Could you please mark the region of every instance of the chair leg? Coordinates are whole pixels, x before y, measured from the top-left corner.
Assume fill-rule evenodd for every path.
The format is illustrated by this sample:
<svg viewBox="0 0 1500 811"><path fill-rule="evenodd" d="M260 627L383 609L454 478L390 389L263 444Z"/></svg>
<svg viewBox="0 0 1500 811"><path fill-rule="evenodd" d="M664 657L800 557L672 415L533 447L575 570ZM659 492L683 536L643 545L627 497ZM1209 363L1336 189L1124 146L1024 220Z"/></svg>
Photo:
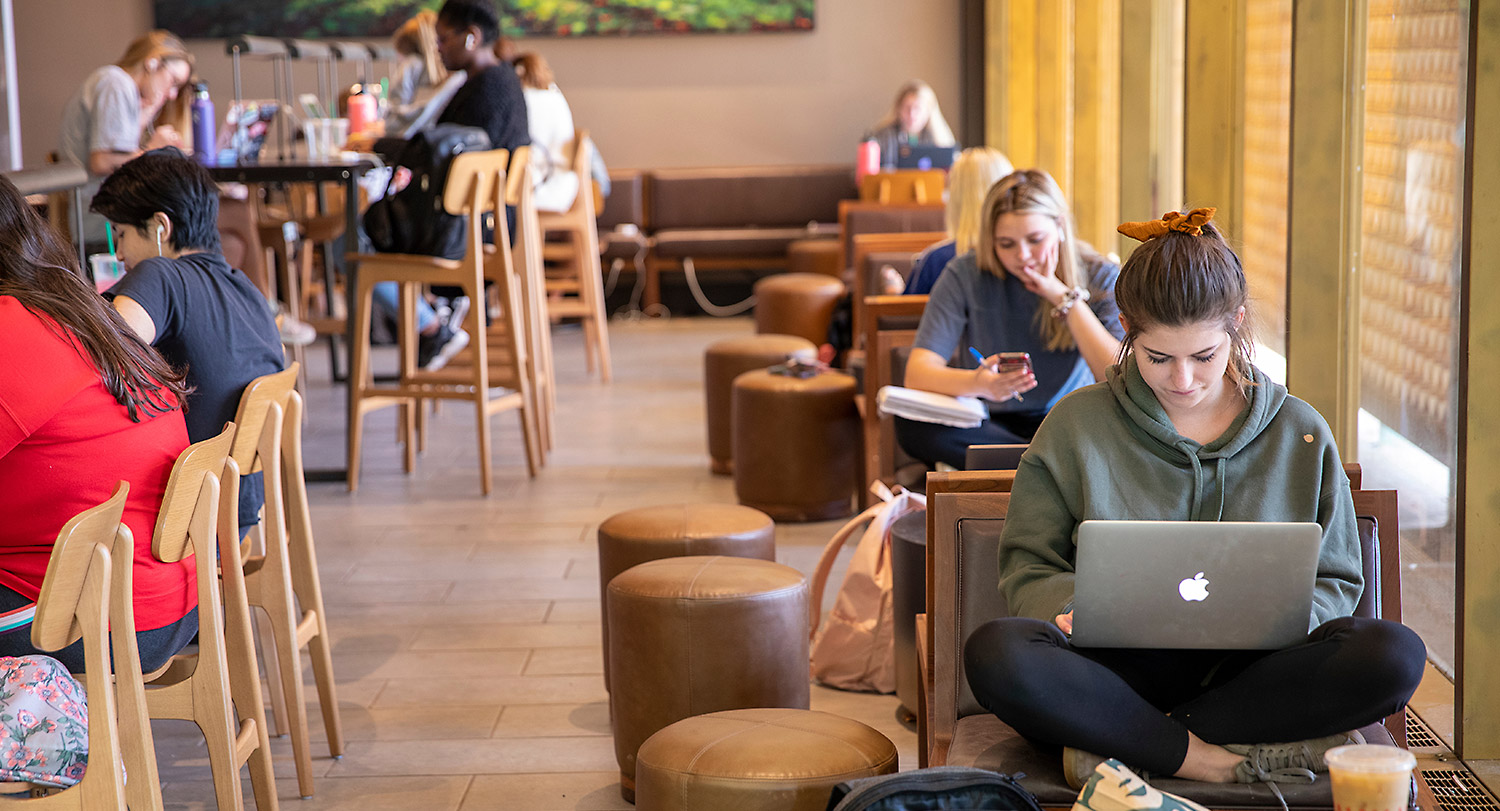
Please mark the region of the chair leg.
<svg viewBox="0 0 1500 811"><path fill-rule="evenodd" d="M258 670L250 626L243 574L237 570L234 574L227 573L224 577L225 627L225 653L230 691L240 731L252 730L257 739L256 748L249 755L248 761L257 811L276 811L279 807L271 763L269 739ZM238 767L235 767L235 788L238 793Z"/></svg>
<svg viewBox="0 0 1500 811"><path fill-rule="evenodd" d="M236 755L228 698L224 697L224 717L221 722L217 717L210 719L201 716L195 720L205 738L205 745L212 774L217 807L223 811L244 811L244 802L239 777L239 766ZM257 800L257 809L263 808Z"/></svg>
<svg viewBox="0 0 1500 811"><path fill-rule="evenodd" d="M279 737L286 734L291 730L283 682L278 676L279 656L273 629L274 621L268 614L258 615L251 611L259 644L260 655L270 705L272 712L267 732L269 737Z"/></svg>
<svg viewBox="0 0 1500 811"><path fill-rule="evenodd" d="M602 380L607 383L612 381L612 365L610 353L608 329L608 318L604 300L602 268L595 223L586 221L579 226L583 229L579 234L579 255L581 295L589 310L587 318L595 327L593 338Z"/></svg>
<svg viewBox="0 0 1500 811"><path fill-rule="evenodd" d="M363 422L362 397L370 379L370 329L373 286L367 279L361 278L357 292L353 344L350 348L350 393L348 405L347 452L347 487L349 492L355 492L358 486Z"/></svg>
<svg viewBox="0 0 1500 811"><path fill-rule="evenodd" d="M274 646L279 664L279 680L288 699L291 721L289 730L291 737L300 795L304 798L312 797L314 790L305 691L302 679L301 657L298 642L291 594L285 594L285 600L277 599L281 605L276 606L270 624L274 639Z"/></svg>
<svg viewBox="0 0 1500 811"><path fill-rule="evenodd" d="M336 758L343 757L344 745L341 722L337 700L331 653L331 645L320 605L316 617L319 628L317 635L310 640L308 650L312 665L329 748L330 755Z"/></svg>

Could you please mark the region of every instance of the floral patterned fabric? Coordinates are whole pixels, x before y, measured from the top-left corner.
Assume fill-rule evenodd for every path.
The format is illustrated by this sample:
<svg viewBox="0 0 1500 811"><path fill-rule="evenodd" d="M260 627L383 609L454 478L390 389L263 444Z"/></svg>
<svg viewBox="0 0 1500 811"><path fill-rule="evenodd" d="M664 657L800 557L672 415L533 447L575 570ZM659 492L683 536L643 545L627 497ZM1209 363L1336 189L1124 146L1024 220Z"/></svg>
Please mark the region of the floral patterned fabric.
<svg viewBox="0 0 1500 811"><path fill-rule="evenodd" d="M87 699L83 688L59 661L49 657L36 655L21 657L0 657L0 782L28 782L59 787L73 786L81 779L86 769L88 750Z"/></svg>

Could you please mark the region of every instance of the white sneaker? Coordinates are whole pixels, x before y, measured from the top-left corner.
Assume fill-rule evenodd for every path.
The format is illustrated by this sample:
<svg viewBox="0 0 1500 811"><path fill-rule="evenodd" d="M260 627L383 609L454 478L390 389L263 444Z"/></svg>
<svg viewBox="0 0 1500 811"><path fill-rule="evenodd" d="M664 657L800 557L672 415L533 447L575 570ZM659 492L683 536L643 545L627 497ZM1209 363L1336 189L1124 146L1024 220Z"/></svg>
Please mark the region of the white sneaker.
<svg viewBox="0 0 1500 811"><path fill-rule="evenodd" d="M1153 787L1117 760L1109 759L1100 763L1083 787L1073 807L1073 811L1208 811L1203 806L1174 794L1163 792Z"/></svg>

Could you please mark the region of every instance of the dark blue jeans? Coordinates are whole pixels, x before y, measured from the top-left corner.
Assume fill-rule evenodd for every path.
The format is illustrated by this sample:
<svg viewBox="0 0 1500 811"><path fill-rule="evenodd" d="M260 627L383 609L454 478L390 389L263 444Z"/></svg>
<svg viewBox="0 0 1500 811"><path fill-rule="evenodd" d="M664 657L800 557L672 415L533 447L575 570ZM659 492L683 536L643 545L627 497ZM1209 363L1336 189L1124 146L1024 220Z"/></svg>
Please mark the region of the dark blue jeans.
<svg viewBox="0 0 1500 811"><path fill-rule="evenodd" d="M979 427L966 429L894 417L897 442L907 454L931 466L940 461L960 470L964 469L967 448L971 445L1010 444L1028 444L1045 416L1045 412L992 412L990 418Z"/></svg>
<svg viewBox="0 0 1500 811"><path fill-rule="evenodd" d="M195 607L179 620L161 628L136 632L143 673L158 669L191 641L198 631L198 615ZM21 656L41 654L58 659L70 672L77 673L85 670L83 643L80 639L59 651L40 651L31 644L31 624L27 623L0 635L0 656ZM32 601L0 585L0 614L30 605Z"/></svg>

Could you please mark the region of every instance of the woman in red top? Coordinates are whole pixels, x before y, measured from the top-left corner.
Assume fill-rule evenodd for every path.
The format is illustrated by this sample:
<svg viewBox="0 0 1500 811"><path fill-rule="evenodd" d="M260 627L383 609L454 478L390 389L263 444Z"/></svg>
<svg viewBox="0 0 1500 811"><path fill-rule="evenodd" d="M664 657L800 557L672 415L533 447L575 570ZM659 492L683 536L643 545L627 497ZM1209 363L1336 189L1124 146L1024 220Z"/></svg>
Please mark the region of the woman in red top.
<svg viewBox="0 0 1500 811"><path fill-rule="evenodd" d="M76 254L28 205L11 181L0 178L0 656L36 653L30 641L30 621L56 535L70 517L107 499L121 479L131 484L124 517L135 538L134 605L143 668L156 669L190 640L198 627L192 561L164 564L151 555L152 534L171 466L188 443L181 403L185 396L183 378L131 330L78 273ZM53 655L75 672L84 666L80 642Z"/></svg>

